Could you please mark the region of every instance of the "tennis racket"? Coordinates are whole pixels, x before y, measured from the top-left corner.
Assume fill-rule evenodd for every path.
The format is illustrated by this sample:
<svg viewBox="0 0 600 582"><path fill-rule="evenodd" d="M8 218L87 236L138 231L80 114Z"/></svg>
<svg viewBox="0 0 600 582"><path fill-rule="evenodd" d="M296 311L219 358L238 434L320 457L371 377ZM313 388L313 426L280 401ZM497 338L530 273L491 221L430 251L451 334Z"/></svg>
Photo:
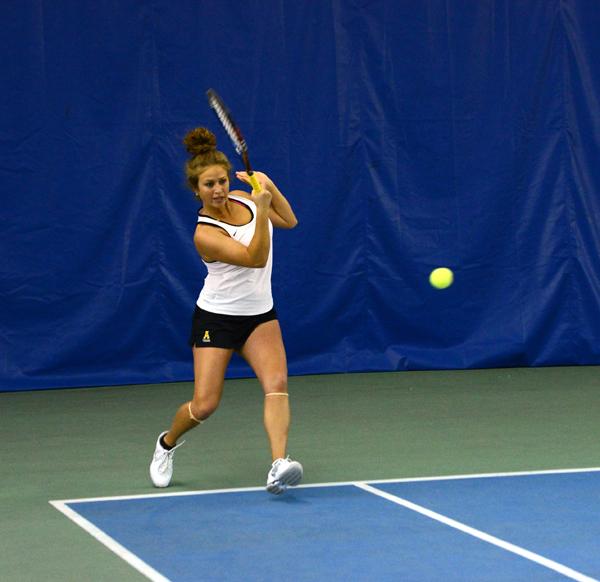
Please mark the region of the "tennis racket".
<svg viewBox="0 0 600 582"><path fill-rule="evenodd" d="M243 161L253 191L257 192L261 190L261 187L253 173L249 160L247 145L239 127L233 119L230 112L218 94L212 89L208 89L206 93L209 105L214 111L230 138L238 155L240 155Z"/></svg>

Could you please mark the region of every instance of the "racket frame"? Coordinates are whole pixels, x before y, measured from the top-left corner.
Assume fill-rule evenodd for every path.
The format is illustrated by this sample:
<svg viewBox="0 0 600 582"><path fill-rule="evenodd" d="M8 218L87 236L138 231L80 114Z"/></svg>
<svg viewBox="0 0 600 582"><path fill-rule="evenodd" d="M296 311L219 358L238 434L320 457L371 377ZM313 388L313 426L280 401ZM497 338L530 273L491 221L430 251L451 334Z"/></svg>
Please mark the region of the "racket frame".
<svg viewBox="0 0 600 582"><path fill-rule="evenodd" d="M232 117L231 113L219 95L212 89L208 89L206 92L208 102L210 107L214 112L223 127L230 138L237 153L242 158L248 178L254 192L260 191L261 187L252 169L250 164L247 145L239 127Z"/></svg>

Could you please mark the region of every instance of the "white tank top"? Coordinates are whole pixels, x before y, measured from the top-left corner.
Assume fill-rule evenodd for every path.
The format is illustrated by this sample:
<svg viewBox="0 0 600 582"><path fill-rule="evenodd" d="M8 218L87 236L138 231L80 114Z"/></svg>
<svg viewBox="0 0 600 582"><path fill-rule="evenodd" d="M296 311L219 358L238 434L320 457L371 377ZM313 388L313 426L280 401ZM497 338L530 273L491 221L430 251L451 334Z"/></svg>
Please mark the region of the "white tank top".
<svg viewBox="0 0 600 582"><path fill-rule="evenodd" d="M203 259L208 271L204 284L197 301L198 307L209 312L230 315L256 315L268 312L273 306L271 286L272 258L272 238L273 228L269 219L270 249L266 265L262 268L252 268L233 265L217 261L208 262ZM244 205L250 210L252 217L251 221L241 226L233 225L199 214L198 219L198 224L207 224L221 228L227 232L229 236L248 247L254 235L256 223L256 206L253 201L234 195L229 195L229 200Z"/></svg>

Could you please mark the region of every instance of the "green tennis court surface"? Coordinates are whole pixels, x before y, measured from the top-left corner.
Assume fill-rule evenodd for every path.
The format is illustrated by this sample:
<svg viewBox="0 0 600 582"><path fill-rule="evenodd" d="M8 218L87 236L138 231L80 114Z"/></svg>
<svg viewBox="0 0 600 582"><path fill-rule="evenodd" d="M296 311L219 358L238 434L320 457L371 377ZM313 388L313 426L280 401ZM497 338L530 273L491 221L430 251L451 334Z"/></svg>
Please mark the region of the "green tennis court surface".
<svg viewBox="0 0 600 582"><path fill-rule="evenodd" d="M600 378L597 367L514 369L291 377L293 420L289 451L305 465L305 486L310 484L453 475L598 467L600 457L600 441L597 428L600 409ZM65 390L0 394L3 482L0 491L3 537L0 554L6 580L141 580L145 577L50 506L47 500L92 498L155 494L146 474L156 437L180 402L189 397L191 383ZM176 456L174 482L168 493L264 486L270 461L262 425L262 395L256 380L227 380L222 406L211 420L190 434ZM395 506L383 498L373 503ZM360 497L373 495L357 490ZM443 515L446 508L434 509Z"/></svg>

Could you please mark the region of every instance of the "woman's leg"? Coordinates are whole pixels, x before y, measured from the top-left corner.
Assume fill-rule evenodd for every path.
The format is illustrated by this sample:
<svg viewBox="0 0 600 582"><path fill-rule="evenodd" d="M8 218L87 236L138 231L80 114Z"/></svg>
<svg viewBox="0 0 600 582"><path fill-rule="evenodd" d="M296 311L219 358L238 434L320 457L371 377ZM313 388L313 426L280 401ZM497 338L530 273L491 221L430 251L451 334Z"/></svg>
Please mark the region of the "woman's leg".
<svg viewBox="0 0 600 582"><path fill-rule="evenodd" d="M278 320L272 320L258 326L249 337L241 350L241 354L253 369L263 388L265 396L264 405L264 424L270 444L273 460L285 457L290 423L290 413L287 378L287 363L284 345Z"/></svg>
<svg viewBox="0 0 600 582"><path fill-rule="evenodd" d="M151 480L156 487L168 487L171 481L173 472L173 457L177 447L176 443L178 438L210 415L217 408L221 398L223 387L225 371L231 357L233 350L216 348L194 348L195 387L193 400L182 405L175 415L170 430L159 435L149 470Z"/></svg>
<svg viewBox="0 0 600 582"><path fill-rule="evenodd" d="M170 429L164 437L164 441L167 445L172 447L183 434L196 426L211 415L217 408L221 399L226 369L232 356L233 350L218 348L199 348L193 347L194 365L194 391L193 400L182 404L176 413Z"/></svg>
<svg viewBox="0 0 600 582"><path fill-rule="evenodd" d="M303 477L303 468L301 464L286 457L287 440L290 422L290 413L287 380L287 362L280 327L277 320L272 320L258 326L252 333L242 348L241 353L252 367L262 385L264 392L264 424L269 439L273 461L271 468L268 472L266 490L273 494L281 494L289 486L297 485Z"/></svg>

